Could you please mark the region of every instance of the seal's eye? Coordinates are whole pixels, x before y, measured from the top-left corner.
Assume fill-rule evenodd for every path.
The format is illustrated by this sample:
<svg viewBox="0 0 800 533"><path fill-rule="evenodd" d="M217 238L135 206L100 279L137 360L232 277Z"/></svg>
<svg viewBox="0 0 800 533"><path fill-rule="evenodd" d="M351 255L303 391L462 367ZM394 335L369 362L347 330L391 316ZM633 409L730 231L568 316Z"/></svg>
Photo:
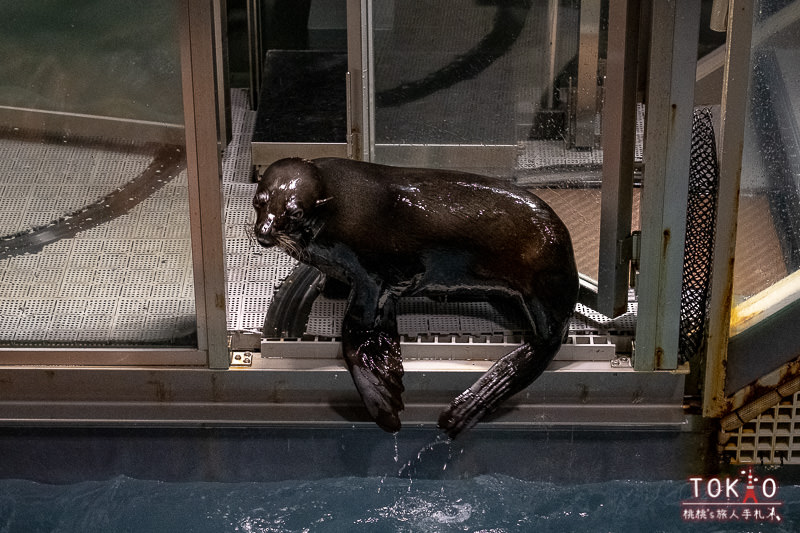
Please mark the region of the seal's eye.
<svg viewBox="0 0 800 533"><path fill-rule="evenodd" d="M292 220L298 220L302 219L304 214L302 209L301 208L297 208L293 210L292 210L289 215Z"/></svg>
<svg viewBox="0 0 800 533"><path fill-rule="evenodd" d="M253 205L255 209L259 209L263 207L268 203L269 199L269 193L257 193L253 199Z"/></svg>

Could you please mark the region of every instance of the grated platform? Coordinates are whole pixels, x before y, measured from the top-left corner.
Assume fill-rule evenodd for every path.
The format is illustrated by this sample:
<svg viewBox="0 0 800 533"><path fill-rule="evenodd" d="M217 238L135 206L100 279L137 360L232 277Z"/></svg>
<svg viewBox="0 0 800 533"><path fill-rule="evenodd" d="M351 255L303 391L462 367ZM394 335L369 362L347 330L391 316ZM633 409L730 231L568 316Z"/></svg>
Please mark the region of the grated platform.
<svg viewBox="0 0 800 533"><path fill-rule="evenodd" d="M740 464L767 464L771 465L792 464L800 464L800 392L788 397L775 406L740 427L724 447L723 452L732 462Z"/></svg>
<svg viewBox="0 0 800 533"><path fill-rule="evenodd" d="M569 148L564 140L535 140L521 142L521 148L517 161L517 183L524 186L539 183L550 183L559 170L573 170L573 176L562 175L559 181L584 181L600 183L601 179L600 172L603 162L603 149L599 146L588 149ZM638 164L643 163L643 150L645 109L643 104L638 104L635 135L634 161ZM600 138L602 115L598 114L596 119L598 140ZM574 172L581 169L588 171L597 170L596 174L589 173L583 176Z"/></svg>
<svg viewBox="0 0 800 533"><path fill-rule="evenodd" d="M65 238L27 254L25 249L0 259L0 343L12 346L90 346L150 344L175 345L190 343L196 326L186 175L184 171L123 214ZM110 139L91 139L79 142L56 139L22 139L17 131L9 131L0 143L0 236L6 237L44 226L91 205L129 183L149 166L158 147L123 144ZM256 113L248 109L246 91L234 90L232 94L233 139L222 157L227 258L228 325L232 331L259 331L275 284L291 271L295 263L282 252L264 250L248 237L253 191L250 144Z"/></svg>
<svg viewBox="0 0 800 533"><path fill-rule="evenodd" d="M114 219L47 246L39 252L0 259L0 343L8 345L70 345L177 344L186 342L195 327L194 303L186 176L183 172L127 212ZM95 201L127 183L146 168L154 156L145 146L65 143L60 139L28 141L6 136L0 140L0 235L9 235L51 222ZM253 219L251 203L256 184L252 182L251 141L257 113L249 109L245 90L232 90L233 135L222 161L225 208L228 320L229 331L259 335L276 286L294 267L296 262L278 250L264 250L248 235ZM599 205L596 189L544 188L536 191L559 212L571 228L582 273L596 272L596 234ZM427 338L455 335L458 342L467 330L496 329L466 324L449 311L436 318ZM587 342L606 350L606 334L617 344L614 327ZM408 323L408 335L417 341L421 329ZM554 165L545 153L538 164ZM587 315L580 318L596 328ZM528 143L531 150L542 146Z"/></svg>
<svg viewBox="0 0 800 533"><path fill-rule="evenodd" d="M256 112L249 109L246 92L241 90L233 90L231 103L233 119L232 139L224 153L222 162L225 205L226 268L227 280L226 290L228 325L228 330L261 333L266 310L271 300L276 285L289 274L297 263L278 249L265 249L258 245L251 234L251 227L254 222L252 200L257 184L252 181L251 141L256 122Z"/></svg>
<svg viewBox="0 0 800 533"><path fill-rule="evenodd" d="M521 321L506 310L501 310L488 302L442 302L420 297L400 299L398 303L398 327L404 359L470 359L493 360L503 356L521 343L524 330ZM555 359L559 361L612 361L620 354L630 354L636 323L636 303L631 295L628 312L615 319L611 319L581 304L577 304L567 337ZM305 336L301 339L261 339L261 356L267 358L290 354L294 357L331 358L340 357L341 324L346 307L346 301L329 299L321 296L315 300L309 315Z"/></svg>
<svg viewBox="0 0 800 533"><path fill-rule="evenodd" d="M188 214L188 191L185 172L180 173L147 197L130 200L125 211L108 222L92 224L70 237L28 250L18 250L0 259L0 343L18 346L43 345L176 344L191 343L195 328L194 294ZM128 144L101 139L77 141L29 139L6 131L8 138L0 139L0 196L3 206L0 222L0 235L9 236L51 223L100 200L140 175L154 158L158 147Z"/></svg>
<svg viewBox="0 0 800 533"><path fill-rule="evenodd" d="M257 113L248 109L245 92L233 91L232 107L234 115L233 138L223 157L223 179L226 202L226 227L228 326L231 331L261 333L266 310L278 285L294 268L296 262L279 250L259 247L250 234L253 217L251 204L256 185L251 182L250 144ZM509 351L509 347L519 342L520 326L509 322L500 312L483 302L459 303L441 303L420 298L404 300L400 309L399 326L405 342L415 346L404 346L404 356L410 359L429 356L433 348L440 358L453 346L463 355L465 349L482 358L503 355ZM630 340L635 330L635 305L633 301L628 313L614 321L580 305L570 329L570 336L559 357L570 360L609 360L615 358L615 348L620 345L622 352L630 352ZM299 357L336 357L345 302L319 297L315 303L308 320L307 335L316 341L272 340L262 342L262 358L284 353Z"/></svg>

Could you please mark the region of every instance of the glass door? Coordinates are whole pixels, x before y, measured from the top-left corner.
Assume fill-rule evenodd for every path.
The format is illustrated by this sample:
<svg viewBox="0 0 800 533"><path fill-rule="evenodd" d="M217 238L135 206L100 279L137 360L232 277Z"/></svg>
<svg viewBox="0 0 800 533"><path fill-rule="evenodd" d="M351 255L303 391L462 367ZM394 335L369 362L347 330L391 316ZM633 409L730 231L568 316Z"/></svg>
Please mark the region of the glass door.
<svg viewBox="0 0 800 533"><path fill-rule="evenodd" d="M369 36L369 121L363 129L369 133L369 160L384 164L458 169L504 177L532 190L556 210L572 232L579 270L595 293L601 259L599 255L601 203L604 188L601 112L602 108L607 7L602 1L562 2L545 0L530 2L501 2L422 0L376 0L364 2ZM622 293L627 296L627 278L622 281ZM630 199L627 208L628 228L632 210ZM634 131L635 117L624 126ZM625 138L641 145L641 136ZM609 236L614 243L629 236ZM596 303L596 296L587 295L586 302ZM618 315L626 312L625 300ZM626 183L632 190L632 174Z"/></svg>
<svg viewBox="0 0 800 533"><path fill-rule="evenodd" d="M298 156L310 158L325 156L348 156L348 52L348 13L359 13L359 8L349 8L347 0L273 0L251 3L251 16L256 22L251 26L252 44L255 66L254 103L257 108L252 144L253 165L264 168L281 157Z"/></svg>
<svg viewBox="0 0 800 533"><path fill-rule="evenodd" d="M528 139L537 103L550 84L543 75L547 65L548 20L531 14L534 4L527 2L494 2L418 0L408 1L378 0L372 3L372 67L374 122L371 157L376 162L409 166L492 169L499 174L516 168L518 142Z"/></svg>
<svg viewBox="0 0 800 533"><path fill-rule="evenodd" d="M0 26L0 45L5 52L0 75L0 200L3 204L0 227L0 346L7 348L168 347L197 347L197 334L184 127L179 36L180 4L173 2L88 1L79 3L14 3L5 5ZM183 361L177 351L174 361Z"/></svg>

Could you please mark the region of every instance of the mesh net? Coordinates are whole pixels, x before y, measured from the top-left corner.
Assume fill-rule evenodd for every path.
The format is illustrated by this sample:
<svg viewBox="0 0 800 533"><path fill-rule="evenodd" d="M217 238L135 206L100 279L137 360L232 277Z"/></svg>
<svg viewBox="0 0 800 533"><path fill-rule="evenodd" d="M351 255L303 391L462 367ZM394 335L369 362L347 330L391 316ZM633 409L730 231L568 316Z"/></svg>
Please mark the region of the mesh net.
<svg viewBox="0 0 800 533"><path fill-rule="evenodd" d="M719 170L716 153L716 147L710 109L699 109L694 112L692 132L686 235L682 282L679 342L679 362L686 362L696 355L702 342L707 310L713 256L714 232L719 184Z"/></svg>

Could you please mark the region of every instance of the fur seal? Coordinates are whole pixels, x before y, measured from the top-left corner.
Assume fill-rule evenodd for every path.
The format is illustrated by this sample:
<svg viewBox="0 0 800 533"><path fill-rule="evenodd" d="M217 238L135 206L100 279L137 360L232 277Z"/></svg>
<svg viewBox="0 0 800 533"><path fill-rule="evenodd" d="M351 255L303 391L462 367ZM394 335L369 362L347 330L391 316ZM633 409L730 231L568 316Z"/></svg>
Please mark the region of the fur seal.
<svg viewBox="0 0 800 533"><path fill-rule="evenodd" d="M291 158L279 160L267 168L252 199L257 216L253 232L262 247L280 246L291 256L320 270L326 276L345 282L351 288L341 330L344 359L368 412L380 427L393 433L400 429L399 411L403 410L403 370L395 311L397 297L423 295L438 297L487 296L509 298L520 305L531 326L524 344L498 360L477 382L454 399L438 420L439 427L453 438L491 412L506 399L529 385L541 374L557 352L566 333L578 297L578 278L569 231L551 208L536 195L498 179L456 171L393 167L338 158L307 159Z"/></svg>

